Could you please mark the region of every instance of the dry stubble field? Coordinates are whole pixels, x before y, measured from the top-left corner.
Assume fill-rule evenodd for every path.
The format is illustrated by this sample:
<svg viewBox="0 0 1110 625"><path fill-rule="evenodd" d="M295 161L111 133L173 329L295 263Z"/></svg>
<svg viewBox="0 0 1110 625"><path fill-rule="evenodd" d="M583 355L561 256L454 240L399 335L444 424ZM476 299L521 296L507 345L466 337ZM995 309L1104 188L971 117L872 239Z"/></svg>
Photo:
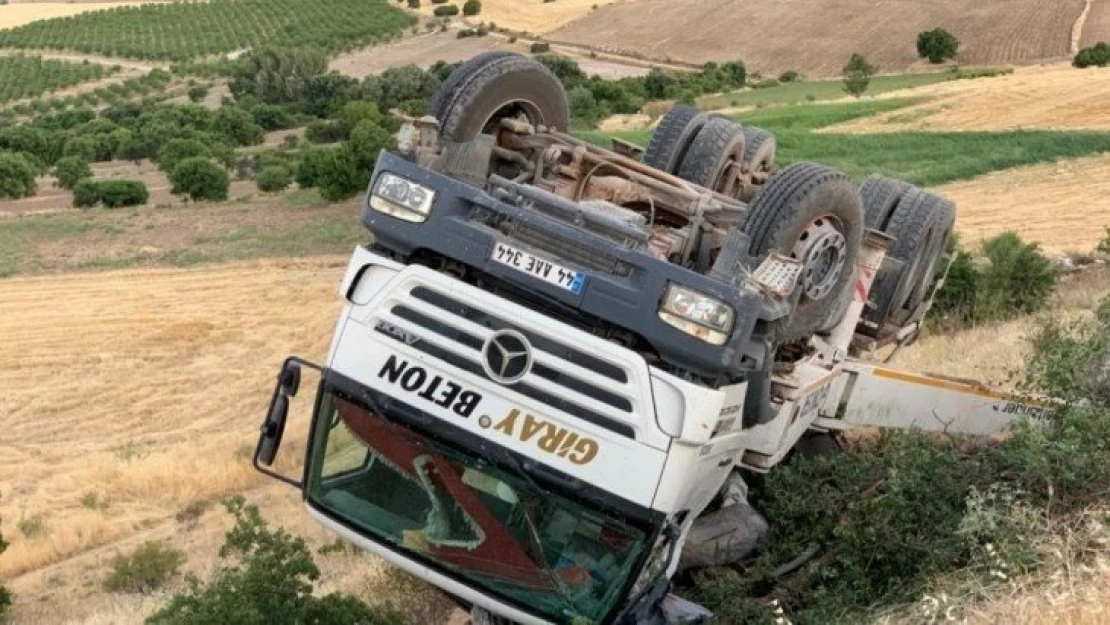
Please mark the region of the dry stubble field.
<svg viewBox="0 0 1110 625"><path fill-rule="evenodd" d="M249 467L249 457L277 367L288 352L320 360L325 355L338 305L334 290L346 259L329 257L312 260L268 261L187 270L161 269L0 280L0 331L5 347L0 359L0 421L4 434L0 439L0 517L11 546L0 560L0 575L17 595L14 622L135 622L165 597L109 596L100 587L113 557L145 540L162 539L189 552L188 570L204 573L210 569L228 520L213 502L221 496L239 492L262 504L267 517L322 542L326 538L300 514L296 492L269 483ZM364 557L325 558L326 586L352 586L377 570L377 565ZM38 533L27 537L16 527L29 522L42 525ZM194 507L208 505L198 516Z"/></svg>

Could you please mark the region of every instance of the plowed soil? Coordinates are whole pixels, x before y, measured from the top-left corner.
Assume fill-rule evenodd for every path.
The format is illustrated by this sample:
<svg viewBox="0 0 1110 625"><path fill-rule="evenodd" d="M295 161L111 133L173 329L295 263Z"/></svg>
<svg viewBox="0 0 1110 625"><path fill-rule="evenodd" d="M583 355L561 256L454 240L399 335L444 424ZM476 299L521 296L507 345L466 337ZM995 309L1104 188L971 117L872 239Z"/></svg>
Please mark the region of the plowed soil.
<svg viewBox="0 0 1110 625"><path fill-rule="evenodd" d="M1084 25L1079 45L1081 47L1088 47L1100 42L1110 43L1110 0L1090 0L1091 7Z"/></svg>
<svg viewBox="0 0 1110 625"><path fill-rule="evenodd" d="M975 3L957 0L843 0L836 2L814 2L810 0L639 0L605 6L551 34L549 38L654 57L698 63L739 59L768 75L791 69L815 76L837 75L852 52L859 52L886 71L896 71L919 65L915 48L916 36L920 31L939 26L952 31L962 42L959 59L962 64L1025 63L1036 60L1069 56L1072 28L1084 5L1084 0L991 0Z"/></svg>

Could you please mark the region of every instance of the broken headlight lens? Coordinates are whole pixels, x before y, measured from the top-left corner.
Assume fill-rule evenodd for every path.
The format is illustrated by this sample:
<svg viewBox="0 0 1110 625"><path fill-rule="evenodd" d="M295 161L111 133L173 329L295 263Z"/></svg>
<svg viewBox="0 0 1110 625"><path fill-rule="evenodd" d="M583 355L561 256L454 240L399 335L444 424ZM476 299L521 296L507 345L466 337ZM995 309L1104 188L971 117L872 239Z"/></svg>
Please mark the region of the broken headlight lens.
<svg viewBox="0 0 1110 625"><path fill-rule="evenodd" d="M422 222L426 220L431 208L435 195L433 190L396 175L388 173L380 173L371 191L369 203L370 207L379 212L410 222Z"/></svg>
<svg viewBox="0 0 1110 625"><path fill-rule="evenodd" d="M735 314L730 306L716 299L671 283L667 289L658 313L661 319L670 325L684 332L714 345L721 345L725 343L733 327Z"/></svg>

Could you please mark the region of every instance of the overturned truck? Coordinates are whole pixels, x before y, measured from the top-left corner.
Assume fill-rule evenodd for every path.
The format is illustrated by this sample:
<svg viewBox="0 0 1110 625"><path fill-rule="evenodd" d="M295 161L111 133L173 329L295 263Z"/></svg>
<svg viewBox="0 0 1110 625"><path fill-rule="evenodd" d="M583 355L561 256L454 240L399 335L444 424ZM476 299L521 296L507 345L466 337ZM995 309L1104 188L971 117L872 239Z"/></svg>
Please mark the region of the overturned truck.
<svg viewBox="0 0 1110 625"><path fill-rule="evenodd" d="M1019 416L1046 417L1052 405L996 392L971 382L911 374L858 361L858 351L914 340L943 276L945 243L956 216L952 202L902 182L872 176L858 190L843 173L810 162L777 167L772 134L681 105L662 118L645 149L621 141L604 150L567 134L569 111L561 84L540 62L518 55L496 52L477 57L457 68L435 94L428 117L404 120L396 151L381 153L360 215L374 241L355 250L339 289L343 305L327 361L321 366L292 357L283 365L255 455L255 467L302 490L308 513L333 532L440 588L470 610L475 622L566 623L665 623L707 617L703 610L667 594L676 570L738 562L758 545L767 524L745 501L744 472L767 472L793 452L833 450L836 431L867 425L984 434L1000 430ZM309 370L319 374L304 458L292 477L275 469L290 402Z"/></svg>

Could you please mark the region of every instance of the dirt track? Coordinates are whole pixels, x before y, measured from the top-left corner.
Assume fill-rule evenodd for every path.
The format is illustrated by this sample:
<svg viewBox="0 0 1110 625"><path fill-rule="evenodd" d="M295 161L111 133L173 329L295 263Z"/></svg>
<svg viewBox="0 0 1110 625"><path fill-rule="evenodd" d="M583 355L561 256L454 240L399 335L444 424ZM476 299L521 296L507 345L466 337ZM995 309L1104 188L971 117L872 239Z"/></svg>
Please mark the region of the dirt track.
<svg viewBox="0 0 1110 625"><path fill-rule="evenodd" d="M836 2L813 2L809 0L639 0L606 6L550 34L550 38L639 53L655 58L698 62L742 59L749 67L770 74L792 69L815 76L838 74L852 52L860 52L886 71L895 71L919 64L914 46L918 32L941 25L955 33L962 42L959 61L964 64L1022 63L1033 60L1068 56L1071 45L1071 30L1085 0L990 0L969 5L965 0L844 0Z"/></svg>

